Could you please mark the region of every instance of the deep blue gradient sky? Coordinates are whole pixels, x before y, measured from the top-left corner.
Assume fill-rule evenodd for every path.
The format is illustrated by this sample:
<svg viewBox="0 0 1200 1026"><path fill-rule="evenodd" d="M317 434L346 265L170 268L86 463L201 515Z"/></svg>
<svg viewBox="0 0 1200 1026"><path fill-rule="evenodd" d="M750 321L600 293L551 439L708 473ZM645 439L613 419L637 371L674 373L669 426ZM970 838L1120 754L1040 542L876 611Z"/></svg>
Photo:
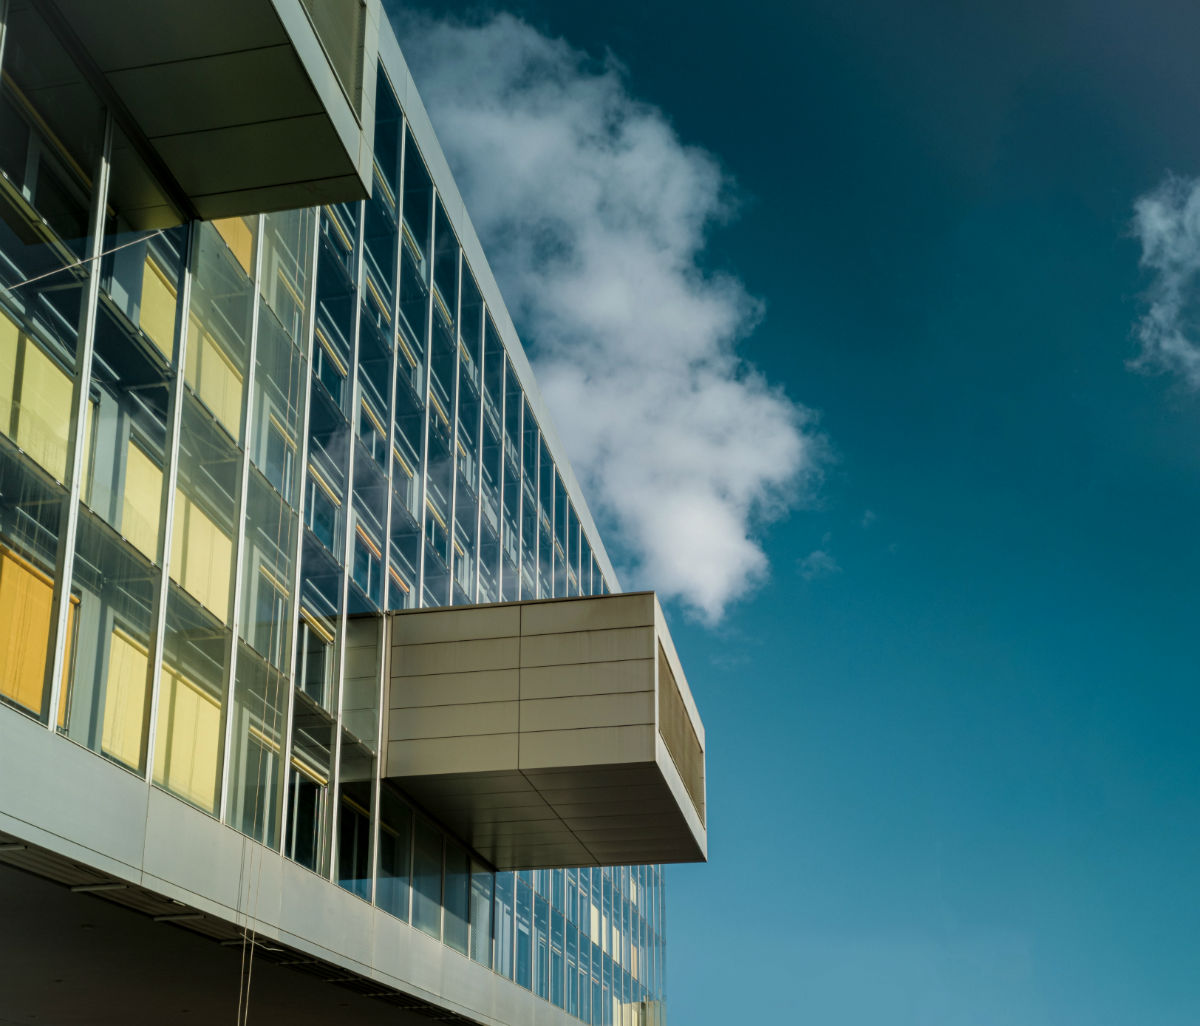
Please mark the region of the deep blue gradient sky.
<svg viewBox="0 0 1200 1026"><path fill-rule="evenodd" d="M512 3L505 8L599 56L608 48L627 66L631 91L667 112L681 137L716 154L743 194L739 218L711 235L709 267L733 270L766 305L766 318L741 351L795 399L818 411L834 455L814 503L765 530L771 579L713 630L675 612L672 629L708 732L710 863L669 872L669 1013L672 1026L789 1022L834 1026L1192 1026L1200 1021L1200 783L1197 615L1200 609L1200 398L1169 378L1130 371L1146 279L1130 229L1133 202L1170 172L1200 174L1200 10L1192 3L944 3L650 4L615 0L603 5ZM803 560L817 549L837 565L806 576Z"/></svg>

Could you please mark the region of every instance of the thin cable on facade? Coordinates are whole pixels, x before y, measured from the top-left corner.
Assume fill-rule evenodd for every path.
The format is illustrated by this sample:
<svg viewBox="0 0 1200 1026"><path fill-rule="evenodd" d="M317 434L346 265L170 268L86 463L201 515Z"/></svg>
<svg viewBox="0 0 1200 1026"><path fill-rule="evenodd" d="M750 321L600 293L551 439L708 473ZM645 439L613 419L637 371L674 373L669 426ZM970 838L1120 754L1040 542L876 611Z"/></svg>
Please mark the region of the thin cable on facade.
<svg viewBox="0 0 1200 1026"><path fill-rule="evenodd" d="M142 237L129 240L102 252L94 257L86 257L71 263L24 280L8 287L10 292L67 270L82 266L94 260L98 260L130 246L143 243L153 238L164 234L165 229L157 229Z"/></svg>

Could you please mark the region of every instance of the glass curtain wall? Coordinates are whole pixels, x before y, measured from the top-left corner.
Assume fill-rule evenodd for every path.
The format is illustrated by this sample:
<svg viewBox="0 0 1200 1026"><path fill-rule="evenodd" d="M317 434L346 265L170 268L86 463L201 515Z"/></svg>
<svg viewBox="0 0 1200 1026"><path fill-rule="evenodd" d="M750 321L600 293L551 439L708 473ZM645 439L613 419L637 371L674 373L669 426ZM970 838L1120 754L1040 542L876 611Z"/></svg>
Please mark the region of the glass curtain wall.
<svg viewBox="0 0 1200 1026"><path fill-rule="evenodd" d="M387 78L380 74L373 196L366 202L189 225L32 4L13 0L3 42L0 123L0 643L0 702L154 783L591 1024L628 1022L633 1004L662 998L663 882L658 867L498 874L379 780L379 623L357 614L426 605L598 593L607 590L590 539Z"/></svg>

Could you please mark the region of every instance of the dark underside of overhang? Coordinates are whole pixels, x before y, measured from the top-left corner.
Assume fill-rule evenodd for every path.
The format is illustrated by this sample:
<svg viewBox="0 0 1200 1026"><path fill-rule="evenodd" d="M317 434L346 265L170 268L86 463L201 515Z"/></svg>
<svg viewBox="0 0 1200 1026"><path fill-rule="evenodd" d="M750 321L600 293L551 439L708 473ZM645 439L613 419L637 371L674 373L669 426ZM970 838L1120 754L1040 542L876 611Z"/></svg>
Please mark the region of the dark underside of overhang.
<svg viewBox="0 0 1200 1026"><path fill-rule="evenodd" d="M246 949L238 928L139 887L117 885L92 869L0 836L0 1024L52 1024L56 1026L197 1026L236 1021ZM465 1024L473 1021L294 950L273 944L254 949L248 1022L283 1022L293 1026L418 1026L435 1021ZM14 862L37 870L14 869Z"/></svg>

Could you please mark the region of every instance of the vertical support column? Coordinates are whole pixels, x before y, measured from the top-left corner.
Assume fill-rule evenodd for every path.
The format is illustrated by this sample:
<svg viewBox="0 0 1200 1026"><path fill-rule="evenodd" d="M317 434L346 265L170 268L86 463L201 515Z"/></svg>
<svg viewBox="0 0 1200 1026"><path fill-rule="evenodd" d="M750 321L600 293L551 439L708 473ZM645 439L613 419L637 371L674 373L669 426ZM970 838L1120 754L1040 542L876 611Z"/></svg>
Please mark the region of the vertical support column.
<svg viewBox="0 0 1200 1026"><path fill-rule="evenodd" d="M356 419L360 404L359 372L364 233L366 216L365 203L360 201L355 253L354 298L354 322L351 352L351 394L346 495L346 522L342 556L340 609L335 644L334 670L336 691L335 732L330 779L329 807L326 817L330 853L329 880L338 881L338 849L337 840L342 742L342 720L344 693L345 640L348 602L356 519L354 496L356 453Z"/></svg>
<svg viewBox="0 0 1200 1026"><path fill-rule="evenodd" d="M263 260L265 217L260 214L257 218L257 226L252 273L251 320L242 414L243 429L238 508L233 543L233 598L231 606L231 634L229 654L226 660L226 704L223 730L221 782L218 815L221 822L226 822L230 769L230 751L233 728L237 664L244 589L242 585L251 452L252 418L254 410L254 392L256 384L258 327L261 303L261 272Z"/></svg>
<svg viewBox="0 0 1200 1026"><path fill-rule="evenodd" d="M474 588L471 597L472 602L478 602L480 597L481 566L482 560L482 514L483 498L482 494L483 440L483 425L485 414L486 348L487 304L481 301L480 309L478 373L479 413L475 431L477 456L475 474L476 511L475 516L475 551ZM497 580L498 597L502 594L503 552L502 534L498 533L500 540L500 553ZM504 508L501 503L501 523ZM465 266L465 254L462 259Z"/></svg>
<svg viewBox="0 0 1200 1026"><path fill-rule="evenodd" d="M537 435L538 441L533 455L534 461L533 475L534 495L534 564L533 585L534 593L530 598L544 598L549 596L539 595L541 551L540 539L541 525L541 480L540 465L542 440L539 426Z"/></svg>
<svg viewBox="0 0 1200 1026"><path fill-rule="evenodd" d="M556 486L557 470L556 464L550 459L550 465L549 486L550 490L549 503L549 554L550 564L548 576L550 593L547 597L556 597L556 555L555 550L557 518L556 500L557 490ZM542 439L542 449L547 451L546 438L543 432Z"/></svg>
<svg viewBox="0 0 1200 1026"><path fill-rule="evenodd" d="M451 490L448 519L450 546L448 569L449 573L449 604L454 605L456 583L457 511L459 397L459 386L461 370L461 279L462 255L459 247L456 271L456 302L453 329L455 348L450 432L451 438Z"/></svg>
<svg viewBox="0 0 1200 1026"><path fill-rule="evenodd" d="M299 629L301 599L302 559L305 525L304 513L307 488L309 427L312 389L312 357L315 340L317 269L320 242L319 209L314 209L304 328L300 344L307 357L304 367L306 380L300 421L301 431L297 472L301 477L297 510L297 529L294 550L291 586L292 602L290 654L287 678L288 693L283 744L280 849L286 855L288 842L290 783L297 666L299 657L296 641Z"/></svg>
<svg viewBox="0 0 1200 1026"><path fill-rule="evenodd" d="M70 474L64 512L64 527L60 534L56 554L55 577L51 619L54 638L52 656L47 660L48 688L44 682L43 693L48 704L42 711L49 730L56 730L66 658L71 583L73 575L82 478L82 452L85 442L87 396L91 375L100 278L99 264L103 249L104 223L111 166L110 161L114 127L111 112L106 112L102 147L94 180L94 188L89 216L90 245L86 263L88 269L87 286L82 302L77 334L75 372L72 388L70 431L66 459Z"/></svg>

